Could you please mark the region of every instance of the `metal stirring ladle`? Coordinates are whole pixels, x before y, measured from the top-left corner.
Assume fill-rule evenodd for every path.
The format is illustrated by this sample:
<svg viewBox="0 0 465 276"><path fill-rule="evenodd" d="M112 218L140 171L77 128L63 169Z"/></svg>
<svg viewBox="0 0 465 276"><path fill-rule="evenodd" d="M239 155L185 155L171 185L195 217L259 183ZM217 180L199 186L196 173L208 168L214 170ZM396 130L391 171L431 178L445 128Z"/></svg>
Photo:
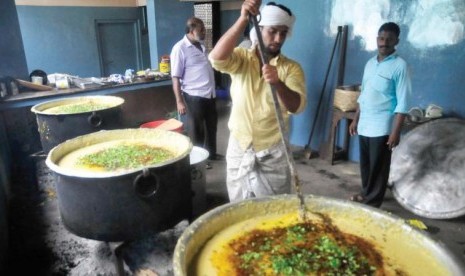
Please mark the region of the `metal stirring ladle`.
<svg viewBox="0 0 465 276"><path fill-rule="evenodd" d="M282 113L281 113L278 99L276 89L273 85L270 85L275 111L276 117L278 122L279 128L281 135L281 140L285 147L285 153L290 170L291 176L291 180L295 189L297 193L298 198L300 202L300 208L299 208L301 219L306 220L307 216L307 212L306 207L304 202L304 198L300 188L300 183L299 178L297 172L295 168L295 164L290 147L288 136L288 133L285 127ZM252 23L254 27L256 32L259 45L260 55L261 60L263 65L268 64L269 60L265 52L265 48L262 36L259 27L257 17L249 13L249 19Z"/></svg>

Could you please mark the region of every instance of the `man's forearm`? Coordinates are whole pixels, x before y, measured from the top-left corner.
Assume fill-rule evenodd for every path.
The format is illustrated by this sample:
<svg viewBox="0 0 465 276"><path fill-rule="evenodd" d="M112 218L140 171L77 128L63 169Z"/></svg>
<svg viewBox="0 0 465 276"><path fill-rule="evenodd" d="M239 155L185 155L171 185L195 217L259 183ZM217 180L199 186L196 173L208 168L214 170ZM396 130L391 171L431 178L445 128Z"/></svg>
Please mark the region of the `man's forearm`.
<svg viewBox="0 0 465 276"><path fill-rule="evenodd" d="M393 133L398 134L400 134L401 129L406 115L402 113L396 113L395 116L393 124Z"/></svg>
<svg viewBox="0 0 465 276"><path fill-rule="evenodd" d="M174 93L176 100L177 104L179 102L183 102L183 99L181 93L181 87L179 78L175 77L172 77L172 84Z"/></svg>
<svg viewBox="0 0 465 276"><path fill-rule="evenodd" d="M356 107L355 115L353 120L354 120L357 125L359 120L360 114L360 108L358 104L357 105L357 109Z"/></svg>
<svg viewBox="0 0 465 276"><path fill-rule="evenodd" d="M293 113L297 111L299 107L301 102L301 98L299 94L296 92L290 89L281 81L274 85L274 86L281 101L291 113Z"/></svg>

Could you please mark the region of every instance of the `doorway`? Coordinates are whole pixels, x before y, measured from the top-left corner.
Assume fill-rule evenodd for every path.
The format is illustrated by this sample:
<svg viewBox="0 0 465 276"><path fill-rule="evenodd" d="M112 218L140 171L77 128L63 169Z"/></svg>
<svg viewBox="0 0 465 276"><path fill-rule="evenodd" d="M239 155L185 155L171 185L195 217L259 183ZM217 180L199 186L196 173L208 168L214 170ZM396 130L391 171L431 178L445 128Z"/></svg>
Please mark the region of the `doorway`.
<svg viewBox="0 0 465 276"><path fill-rule="evenodd" d="M96 20L96 29L101 77L106 77L112 74L124 74L126 69L132 69L136 71L143 67L139 24L138 20Z"/></svg>

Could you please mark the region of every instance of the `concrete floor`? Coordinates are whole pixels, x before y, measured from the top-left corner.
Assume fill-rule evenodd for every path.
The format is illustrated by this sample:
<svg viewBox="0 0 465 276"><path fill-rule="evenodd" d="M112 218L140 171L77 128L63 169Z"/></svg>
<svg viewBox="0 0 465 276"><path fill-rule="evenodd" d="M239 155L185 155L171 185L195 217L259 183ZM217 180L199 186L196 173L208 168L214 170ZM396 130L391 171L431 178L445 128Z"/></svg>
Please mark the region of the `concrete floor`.
<svg viewBox="0 0 465 276"><path fill-rule="evenodd" d="M39 185L22 185L12 205L13 216L11 245L8 275L115 275L115 268L112 250L116 245L90 240L73 235L63 227L59 215L51 172L44 166L43 161L38 161L35 169L37 173L35 180ZM338 161L334 166L319 158L305 159L302 148L293 147L293 152L303 193L335 198L344 200L359 190L360 180L358 163ZM126 275L141 275L141 271L155 272L159 275L172 275L171 264L171 256L177 239L187 225L187 221L183 221L173 229L133 242L124 248L122 256L124 260ZM388 190L382 210L406 219L419 219L428 227L427 231L432 238L444 244L457 258L465 263L465 217L447 220L435 220L418 217L400 206ZM213 168L206 171L207 208L211 209L228 201L225 183L225 161L212 161ZM218 148L220 154L225 154L229 132L226 125L229 112L228 103L221 101L219 105L219 115Z"/></svg>

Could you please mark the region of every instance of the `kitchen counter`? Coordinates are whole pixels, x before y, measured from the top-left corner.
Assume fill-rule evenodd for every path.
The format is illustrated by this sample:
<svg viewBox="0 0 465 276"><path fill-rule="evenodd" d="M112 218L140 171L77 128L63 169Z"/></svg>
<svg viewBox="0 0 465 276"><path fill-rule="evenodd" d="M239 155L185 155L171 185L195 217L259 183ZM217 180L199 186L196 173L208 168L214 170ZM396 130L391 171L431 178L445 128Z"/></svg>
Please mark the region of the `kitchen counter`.
<svg viewBox="0 0 465 276"><path fill-rule="evenodd" d="M166 79L164 80L147 80L130 83L112 85L83 89L79 88L61 89L55 89L48 91L38 91L22 92L17 95L11 96L0 102L0 111L14 108L30 106L46 101L60 99L64 97L75 96L103 95L107 95L122 92L148 88L168 85L171 86L171 79Z"/></svg>

